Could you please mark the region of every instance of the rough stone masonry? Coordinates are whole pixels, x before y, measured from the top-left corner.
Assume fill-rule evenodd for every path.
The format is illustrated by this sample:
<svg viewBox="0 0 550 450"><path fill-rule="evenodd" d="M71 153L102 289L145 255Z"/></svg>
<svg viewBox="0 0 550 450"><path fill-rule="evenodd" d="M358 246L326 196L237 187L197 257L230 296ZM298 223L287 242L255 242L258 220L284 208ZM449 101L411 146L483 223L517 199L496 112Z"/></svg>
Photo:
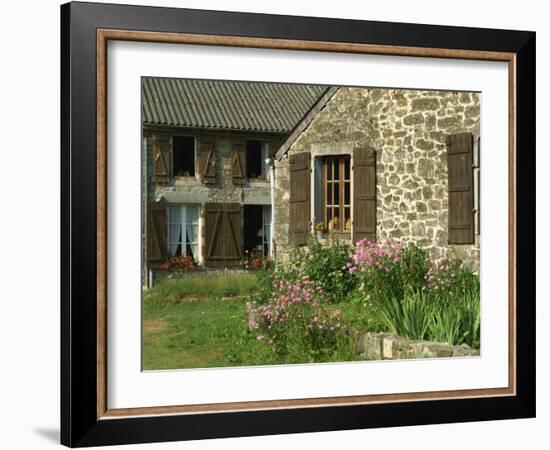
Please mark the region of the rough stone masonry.
<svg viewBox="0 0 550 450"><path fill-rule="evenodd" d="M286 155L276 163L276 218L275 237L278 254L286 254L291 246L289 242L289 174L288 161L289 155L302 152L311 152L312 158L324 155L353 154L354 147L366 141L376 150L377 240L395 239L415 243L429 250L437 257L445 256L451 251L461 258L472 261L479 261L479 218L476 212L476 232L474 245L448 245L448 221L447 166L446 138L449 134L471 132L474 137L474 161L479 159L478 139L480 134L480 93L388 89L340 88L292 145Z"/></svg>

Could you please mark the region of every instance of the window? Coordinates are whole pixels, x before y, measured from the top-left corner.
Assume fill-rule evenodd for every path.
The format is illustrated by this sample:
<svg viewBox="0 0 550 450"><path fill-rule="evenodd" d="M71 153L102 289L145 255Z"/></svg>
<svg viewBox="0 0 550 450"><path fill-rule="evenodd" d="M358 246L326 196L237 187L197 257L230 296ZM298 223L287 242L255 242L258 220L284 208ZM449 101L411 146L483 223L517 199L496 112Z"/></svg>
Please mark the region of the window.
<svg viewBox="0 0 550 450"><path fill-rule="evenodd" d="M195 138L188 136L173 136L173 176L195 177Z"/></svg>
<svg viewBox="0 0 550 450"><path fill-rule="evenodd" d="M267 179L267 175L266 173L267 169L265 161L267 157L267 143L255 140L247 140L246 147L246 166L247 178L252 179L262 178Z"/></svg>
<svg viewBox="0 0 550 450"><path fill-rule="evenodd" d="M199 260L199 206L170 205L168 208L168 252L170 256L182 256L189 255L193 257L195 261Z"/></svg>
<svg viewBox="0 0 550 450"><path fill-rule="evenodd" d="M327 157L322 160L322 214L324 226L327 231L342 232L351 230L351 199L350 166L350 156L339 156L337 157Z"/></svg>

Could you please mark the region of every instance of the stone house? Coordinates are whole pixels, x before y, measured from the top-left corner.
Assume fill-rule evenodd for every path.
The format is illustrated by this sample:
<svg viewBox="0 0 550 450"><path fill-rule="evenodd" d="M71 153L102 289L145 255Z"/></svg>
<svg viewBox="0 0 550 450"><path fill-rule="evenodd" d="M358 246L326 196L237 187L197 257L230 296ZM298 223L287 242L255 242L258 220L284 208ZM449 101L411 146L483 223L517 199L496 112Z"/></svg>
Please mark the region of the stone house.
<svg viewBox="0 0 550 450"><path fill-rule="evenodd" d="M341 88L330 89L288 137L276 154L276 184L275 207L277 220L273 237L280 254L286 254L291 247L304 244L311 235L313 224L319 224L330 235L355 242L363 238L380 241L394 239L415 243L429 250L437 257L446 255L451 250L459 256L470 261L479 261L479 199L480 93L467 93L369 88Z"/></svg>
<svg viewBox="0 0 550 450"><path fill-rule="evenodd" d="M276 152L294 127L312 107L327 88L316 86L199 80L144 78L142 82L142 216L147 219L143 231L143 274L145 282L150 271L157 269L171 256L190 255L204 267L221 268L240 266L244 252L267 256L273 254L272 244L273 160Z"/></svg>
<svg viewBox="0 0 550 450"><path fill-rule="evenodd" d="M315 224L321 224L327 234L355 242L363 238L382 240L391 238L415 242L442 256L452 247L459 255L474 260L479 258L479 141L480 94L369 88L356 88L270 83L143 78L142 212L147 221L143 233L144 278L170 256L188 254L206 267L221 268L238 266L245 252L285 259L291 247L307 244Z"/></svg>

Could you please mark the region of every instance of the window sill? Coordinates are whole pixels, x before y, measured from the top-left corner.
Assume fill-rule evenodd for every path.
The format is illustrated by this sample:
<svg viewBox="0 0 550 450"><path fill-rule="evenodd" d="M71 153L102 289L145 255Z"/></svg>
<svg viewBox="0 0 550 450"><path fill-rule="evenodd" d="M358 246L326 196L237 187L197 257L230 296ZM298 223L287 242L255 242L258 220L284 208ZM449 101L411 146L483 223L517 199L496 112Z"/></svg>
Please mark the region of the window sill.
<svg viewBox="0 0 550 450"><path fill-rule="evenodd" d="M173 178L175 186L176 185L200 185L201 181L194 177L175 177Z"/></svg>
<svg viewBox="0 0 550 450"><path fill-rule="evenodd" d="M330 231L326 233L326 236L330 238L331 237L336 237L342 239L351 239L351 231Z"/></svg>

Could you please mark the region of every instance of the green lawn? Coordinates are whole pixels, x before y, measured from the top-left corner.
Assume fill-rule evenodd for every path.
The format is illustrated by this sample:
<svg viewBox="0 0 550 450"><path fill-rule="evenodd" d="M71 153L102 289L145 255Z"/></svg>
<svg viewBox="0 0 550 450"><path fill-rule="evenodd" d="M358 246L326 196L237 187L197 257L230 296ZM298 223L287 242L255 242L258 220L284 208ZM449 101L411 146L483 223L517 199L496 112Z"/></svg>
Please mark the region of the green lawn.
<svg viewBox="0 0 550 450"><path fill-rule="evenodd" d="M238 328L245 329L246 325L244 315L245 299L222 300L218 299L185 301L160 307L154 304L146 299L143 310L143 368L147 370L183 368L212 367L227 365L226 358L227 349L231 346L232 334Z"/></svg>
<svg viewBox="0 0 550 450"><path fill-rule="evenodd" d="M206 276L194 275L173 280L164 280L152 289L145 293L142 314L142 366L144 370L232 366L237 365L250 365L271 362L264 345L250 337L247 332L246 319L246 302L252 298L257 291L256 278L253 274Z"/></svg>
<svg viewBox="0 0 550 450"><path fill-rule="evenodd" d="M299 355L297 360L275 354L266 343L255 339L255 335L247 331L246 302L254 298L258 291L255 274L241 274L237 275L203 276L193 276L172 280L165 280L145 293L142 314L143 325L142 344L142 366L144 370L195 368L302 363L311 362L306 355ZM356 316L364 312L364 306L347 304L345 305L331 305L331 308L340 308L347 322L359 322ZM348 354L340 357L334 355L331 360L350 360Z"/></svg>

